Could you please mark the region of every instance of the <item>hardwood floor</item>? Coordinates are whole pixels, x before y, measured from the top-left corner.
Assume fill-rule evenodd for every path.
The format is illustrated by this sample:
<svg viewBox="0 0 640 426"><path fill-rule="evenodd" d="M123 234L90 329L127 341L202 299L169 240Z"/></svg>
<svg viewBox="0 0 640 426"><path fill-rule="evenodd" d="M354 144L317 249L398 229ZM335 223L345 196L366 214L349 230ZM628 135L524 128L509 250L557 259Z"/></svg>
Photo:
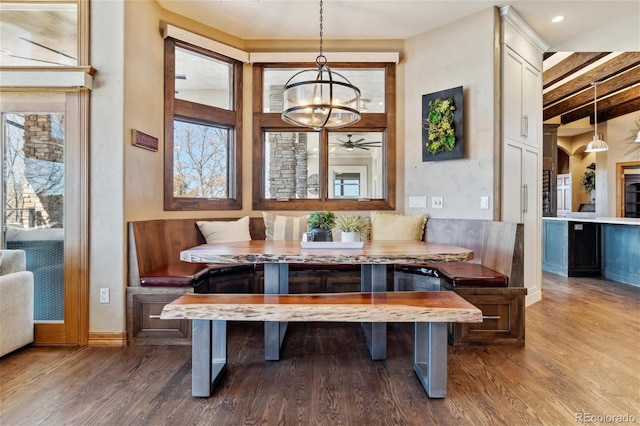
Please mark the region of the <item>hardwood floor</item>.
<svg viewBox="0 0 640 426"><path fill-rule="evenodd" d="M290 323L281 362L264 362L262 323L229 323L229 371L212 398L191 398L190 346L130 346L126 348L58 348L28 347L0 359L0 425L164 425L202 424L207 425L433 425L570 425L584 423L614 423L614 416L626 416L627 423L640 423L640 288L589 278L566 278L545 273L543 300L526 309L526 347L449 347L448 397L442 400L428 399L412 369L412 327L408 324L389 325L387 361L370 361L359 325L331 323Z"/></svg>

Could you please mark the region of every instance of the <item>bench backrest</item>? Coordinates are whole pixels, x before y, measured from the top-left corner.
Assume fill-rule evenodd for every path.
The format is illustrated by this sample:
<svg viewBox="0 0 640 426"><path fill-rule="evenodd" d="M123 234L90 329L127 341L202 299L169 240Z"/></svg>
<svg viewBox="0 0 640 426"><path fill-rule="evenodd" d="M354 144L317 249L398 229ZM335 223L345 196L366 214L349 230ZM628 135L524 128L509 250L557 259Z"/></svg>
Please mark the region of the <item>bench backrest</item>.
<svg viewBox="0 0 640 426"><path fill-rule="evenodd" d="M427 221L425 237L427 241L458 245L474 251L474 261L509 277L509 287L524 287L523 275L524 231L523 224L485 220L453 219L441 219L431 218Z"/></svg>
<svg viewBox="0 0 640 426"><path fill-rule="evenodd" d="M180 251L205 243L204 239L196 224L197 221L228 221L237 220L237 218L191 219L160 219L128 222L129 240L128 245L129 251L128 255L129 265L129 286L139 286L139 279L150 272L179 261ZM265 239L264 220L260 218L250 218L250 232L253 239Z"/></svg>

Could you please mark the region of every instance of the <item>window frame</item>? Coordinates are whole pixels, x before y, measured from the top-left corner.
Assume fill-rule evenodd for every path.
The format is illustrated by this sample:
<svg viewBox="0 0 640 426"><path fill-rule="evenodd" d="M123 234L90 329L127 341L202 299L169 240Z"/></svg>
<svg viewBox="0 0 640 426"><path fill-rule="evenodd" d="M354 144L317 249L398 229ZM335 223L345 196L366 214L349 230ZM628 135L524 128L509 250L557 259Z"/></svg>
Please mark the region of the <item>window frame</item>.
<svg viewBox="0 0 640 426"><path fill-rule="evenodd" d="M171 37L165 37L164 101L164 210L173 211L220 210L242 210L242 74L243 64L239 61L220 54ZM228 157L228 185L229 197L212 199L196 197L174 197L174 118L196 124L228 128L230 133L230 139ZM233 70L232 105L230 110L222 108L200 104L175 98L175 51L176 47L188 50L198 54L231 64Z"/></svg>
<svg viewBox="0 0 640 426"><path fill-rule="evenodd" d="M354 210L395 210L396 188L396 92L395 63L386 62L330 63L331 68L339 72L341 68L381 68L385 70L385 99L386 113L362 113L360 121L351 126L333 130L341 133L362 131L381 132L385 134L386 145L384 162L382 168L386 183L382 199L343 199L329 198L328 184L329 156L328 143L329 131L323 129L319 133L320 152L319 157L319 198L278 200L263 198L265 166L264 138L265 132L296 132L313 130L292 125L284 122L279 113L263 113L263 74L265 69L274 68L314 68L318 65L311 63L253 63L253 156L252 209L257 210Z"/></svg>

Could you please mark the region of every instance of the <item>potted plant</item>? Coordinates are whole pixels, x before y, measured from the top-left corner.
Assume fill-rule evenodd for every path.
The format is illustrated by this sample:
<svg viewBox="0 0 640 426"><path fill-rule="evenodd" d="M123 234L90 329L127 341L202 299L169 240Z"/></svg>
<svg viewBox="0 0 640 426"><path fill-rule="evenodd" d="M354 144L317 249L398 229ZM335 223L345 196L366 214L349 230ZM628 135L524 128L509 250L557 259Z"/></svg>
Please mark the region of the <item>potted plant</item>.
<svg viewBox="0 0 640 426"><path fill-rule="evenodd" d="M594 192L596 184L596 176L594 170L587 170L582 177L581 182L586 191L590 194L590 201L594 203Z"/></svg>
<svg viewBox="0 0 640 426"><path fill-rule="evenodd" d="M368 233L371 225L367 219L359 215L348 215L338 217L335 222L335 228L341 231L341 240L350 242L359 241L361 237L365 237Z"/></svg>
<svg viewBox="0 0 640 426"><path fill-rule="evenodd" d="M309 230L313 237L313 241L333 241L331 231L335 224L336 217L334 213L329 211L314 211L309 216L307 220Z"/></svg>

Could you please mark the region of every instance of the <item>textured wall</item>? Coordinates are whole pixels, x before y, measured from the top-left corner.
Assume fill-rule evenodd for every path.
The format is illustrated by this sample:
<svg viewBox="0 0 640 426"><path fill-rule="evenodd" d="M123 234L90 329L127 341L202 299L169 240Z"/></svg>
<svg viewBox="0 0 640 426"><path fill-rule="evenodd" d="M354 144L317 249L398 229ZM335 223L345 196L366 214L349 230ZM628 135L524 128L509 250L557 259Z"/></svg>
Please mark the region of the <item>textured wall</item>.
<svg viewBox="0 0 640 426"><path fill-rule="evenodd" d="M433 217L484 219L494 219L494 208L497 194L494 183L499 172L499 161L496 155L499 133L496 123L496 115L499 111L497 102L495 77L496 73L497 38L494 28L497 18L492 8L407 40L405 60L405 138L398 143L404 143L405 212L413 214L426 213ZM422 110L422 95L451 88L463 85L464 95L464 159L434 162L422 162L422 130L421 126ZM408 209L408 199L412 196L427 196L427 209ZM443 209L431 209L432 196L443 196ZM480 210L480 195L491 196L490 209Z"/></svg>

